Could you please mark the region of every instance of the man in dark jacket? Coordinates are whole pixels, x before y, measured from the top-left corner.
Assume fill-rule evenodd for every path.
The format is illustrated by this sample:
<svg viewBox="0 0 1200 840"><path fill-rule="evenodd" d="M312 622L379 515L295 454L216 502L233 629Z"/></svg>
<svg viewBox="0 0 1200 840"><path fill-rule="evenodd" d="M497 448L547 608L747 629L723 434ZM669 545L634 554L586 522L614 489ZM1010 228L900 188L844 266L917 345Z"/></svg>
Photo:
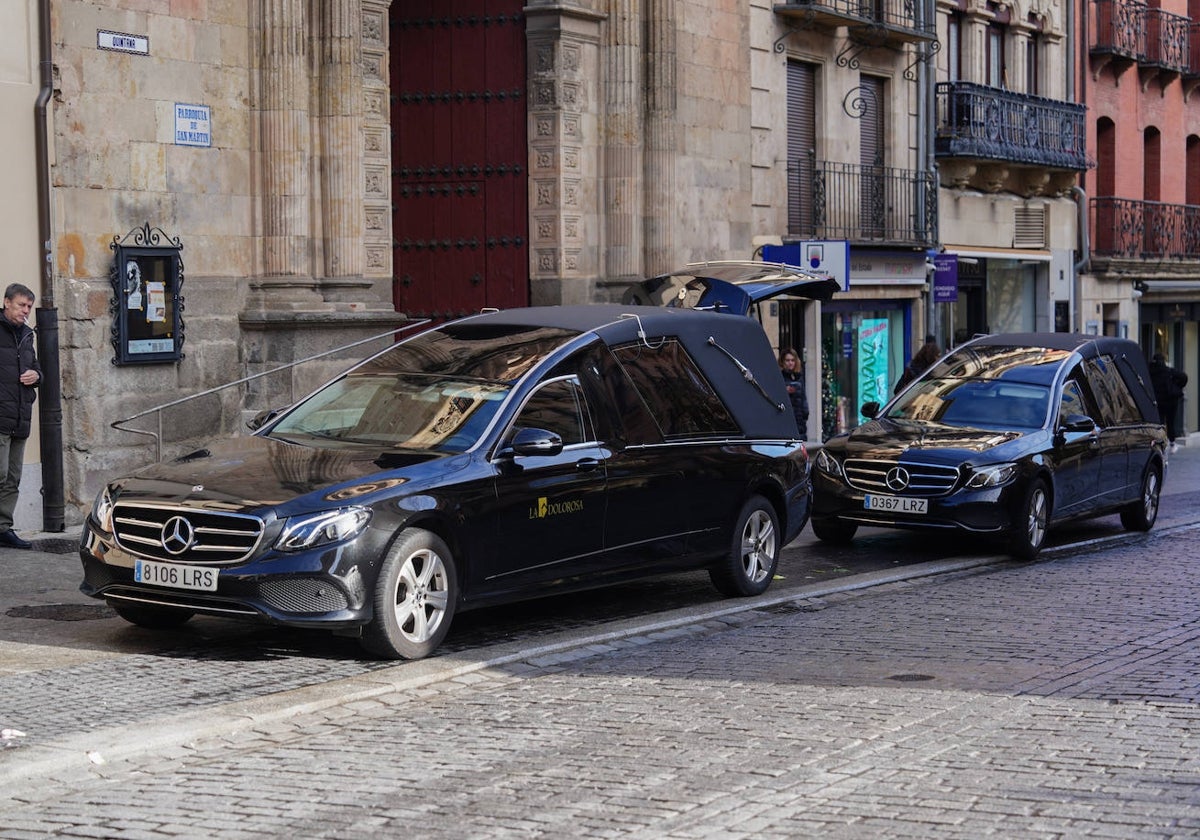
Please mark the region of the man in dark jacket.
<svg viewBox="0 0 1200 840"><path fill-rule="evenodd" d="M37 387L41 380L41 370L36 356L34 332L27 324L34 302L34 293L23 284L13 283L4 291L3 316L0 320L0 469L7 469L0 479L0 546L30 548L31 544L17 535L12 529L24 459L25 444L31 430L31 415Z"/></svg>
<svg viewBox="0 0 1200 840"><path fill-rule="evenodd" d="M1176 452L1176 439L1178 432L1176 420L1180 403L1188 380L1187 374L1167 365L1165 357L1160 353L1154 355L1149 367L1151 381L1162 420L1165 424L1170 444L1170 452Z"/></svg>

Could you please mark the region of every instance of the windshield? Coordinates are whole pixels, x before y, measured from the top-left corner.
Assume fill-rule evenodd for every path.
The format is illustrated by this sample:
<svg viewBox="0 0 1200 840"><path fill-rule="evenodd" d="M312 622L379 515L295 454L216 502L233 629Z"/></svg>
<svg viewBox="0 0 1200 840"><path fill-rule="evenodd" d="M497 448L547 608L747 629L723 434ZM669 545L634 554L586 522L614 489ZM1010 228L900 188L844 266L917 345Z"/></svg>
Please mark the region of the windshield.
<svg viewBox="0 0 1200 840"><path fill-rule="evenodd" d="M267 437L310 443L325 442L453 452L464 451L477 442L509 391L508 385L410 373L348 375L332 383L299 405L266 433Z"/></svg>
<svg viewBox="0 0 1200 840"><path fill-rule="evenodd" d="M994 379L958 378L924 378L908 390L882 415L890 419L928 421L954 426L989 430L1000 429L1037 429L1043 427L1047 418L1050 389L1043 385Z"/></svg>

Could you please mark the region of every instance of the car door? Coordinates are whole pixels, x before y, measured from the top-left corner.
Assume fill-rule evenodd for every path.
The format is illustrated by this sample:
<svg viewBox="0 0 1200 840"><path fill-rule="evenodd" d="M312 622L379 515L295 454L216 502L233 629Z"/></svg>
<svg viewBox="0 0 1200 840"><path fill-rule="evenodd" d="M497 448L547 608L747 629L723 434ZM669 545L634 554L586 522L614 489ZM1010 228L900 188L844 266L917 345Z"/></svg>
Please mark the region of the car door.
<svg viewBox="0 0 1200 840"><path fill-rule="evenodd" d="M469 571L468 592L480 597L499 597L519 591L544 588L593 573L602 558L606 511L607 461L610 451L595 439L594 426L578 380L572 376L560 376L542 383L532 392L505 433L494 457L494 498L489 516L494 517L496 541L487 563L474 564ZM562 440L562 450L540 454L514 454L509 444L520 429L539 429L554 433Z"/></svg>
<svg viewBox="0 0 1200 840"><path fill-rule="evenodd" d="M1102 420L1082 370L1077 368L1063 384L1056 421L1056 465L1054 473L1054 516L1063 518L1086 515L1096 510L1100 502L1100 487L1103 459ZM1068 430L1064 428L1070 417L1088 416L1094 423L1088 430Z"/></svg>
<svg viewBox="0 0 1200 840"><path fill-rule="evenodd" d="M1142 420L1135 404L1111 356L1102 355L1084 362L1085 368L1102 416L1101 445L1103 455L1098 504L1102 508L1109 508L1128 500L1140 481L1140 475L1131 481L1129 465L1131 441Z"/></svg>

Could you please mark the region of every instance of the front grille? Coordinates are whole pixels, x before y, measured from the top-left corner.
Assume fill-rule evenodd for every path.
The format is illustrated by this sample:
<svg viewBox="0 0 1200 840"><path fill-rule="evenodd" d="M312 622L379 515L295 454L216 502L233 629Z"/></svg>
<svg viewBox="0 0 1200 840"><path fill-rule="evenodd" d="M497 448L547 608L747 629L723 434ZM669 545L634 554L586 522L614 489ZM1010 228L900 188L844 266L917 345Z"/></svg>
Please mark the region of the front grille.
<svg viewBox="0 0 1200 840"><path fill-rule="evenodd" d="M200 510L189 508L120 503L115 506L113 522L116 541L125 550L145 558L164 561L203 564L228 564L245 560L255 551L263 532L264 524L259 518L247 515Z"/></svg>
<svg viewBox="0 0 1200 840"><path fill-rule="evenodd" d="M844 473L849 485L863 492L918 496L935 496L947 494L953 490L958 480L959 474L958 468L924 464L883 460L849 459L844 463ZM897 491L888 486L887 479L888 471L900 466L909 474L908 488Z"/></svg>

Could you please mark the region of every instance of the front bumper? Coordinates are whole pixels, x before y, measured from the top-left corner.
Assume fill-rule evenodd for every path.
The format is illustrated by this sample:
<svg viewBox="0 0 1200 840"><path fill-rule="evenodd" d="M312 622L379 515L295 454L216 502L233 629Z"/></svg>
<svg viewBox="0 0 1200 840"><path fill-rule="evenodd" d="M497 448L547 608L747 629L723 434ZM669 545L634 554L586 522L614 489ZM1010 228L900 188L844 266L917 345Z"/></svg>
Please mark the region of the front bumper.
<svg viewBox="0 0 1200 840"><path fill-rule="evenodd" d="M924 530L953 530L985 534L1008 534L1018 525L1023 483L1016 480L1002 487L976 490L961 489L943 496L927 497L927 511L922 515L868 510L865 505L866 493L850 487L843 481L820 471L814 471L814 499L812 516L814 520L847 522L865 526Z"/></svg>
<svg viewBox="0 0 1200 840"><path fill-rule="evenodd" d="M379 538L369 529L348 543L292 553L266 551L237 564L219 566L215 592L137 582L133 574L138 557L116 544L111 535L98 531L90 520L84 526L80 550L84 578L79 588L83 594L118 605L152 606L191 611L199 614L243 618L290 626L336 629L359 626L371 620L372 612L369 595L380 564L371 558L382 557L382 546L373 551Z"/></svg>

